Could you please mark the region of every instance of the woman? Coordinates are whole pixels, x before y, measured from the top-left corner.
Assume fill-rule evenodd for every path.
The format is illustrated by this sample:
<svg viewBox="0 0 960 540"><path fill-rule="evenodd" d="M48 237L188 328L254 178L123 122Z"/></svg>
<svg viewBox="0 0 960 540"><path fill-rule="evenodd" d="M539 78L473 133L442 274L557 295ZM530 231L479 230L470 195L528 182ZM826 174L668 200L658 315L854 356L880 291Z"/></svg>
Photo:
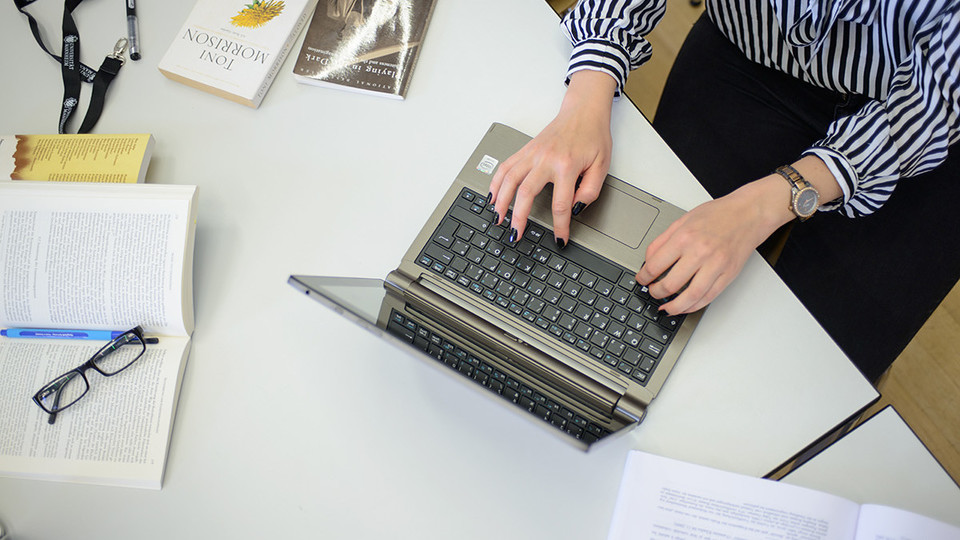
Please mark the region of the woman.
<svg viewBox="0 0 960 540"><path fill-rule="evenodd" d="M693 209L650 245L636 279L660 299L676 295L661 308L673 315L706 307L737 276L751 252L785 224L792 231L774 268L868 379L876 380L889 366L960 276L960 229L955 201L960 200L960 159L948 152L960 133L960 2L947 0L712 0L687 38L668 79L653 126L715 199ZM501 217L513 202L512 226L522 235L533 197L548 183L553 183L553 224L558 245L568 242L570 218L597 198L609 165L611 104L621 91L628 71L648 60L652 49L643 38L663 16L665 0L584 0L563 19L562 27L574 45L568 72L568 88L558 115L533 141L503 163L490 184L491 199Z"/></svg>

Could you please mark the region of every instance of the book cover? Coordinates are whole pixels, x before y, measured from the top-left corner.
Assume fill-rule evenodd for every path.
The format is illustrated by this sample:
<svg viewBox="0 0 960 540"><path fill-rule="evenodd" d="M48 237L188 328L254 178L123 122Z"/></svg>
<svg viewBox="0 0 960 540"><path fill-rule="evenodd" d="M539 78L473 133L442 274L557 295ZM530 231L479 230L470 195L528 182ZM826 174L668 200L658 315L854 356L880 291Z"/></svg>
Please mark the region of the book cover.
<svg viewBox="0 0 960 540"><path fill-rule="evenodd" d="M259 106L290 48L312 12L318 0L199 0L196 4L159 64L159 70L168 78L254 108Z"/></svg>
<svg viewBox="0 0 960 540"><path fill-rule="evenodd" d="M0 179L19 180L117 183L143 183L152 152L155 139L149 134L45 134L41 135L0 135Z"/></svg>
<svg viewBox="0 0 960 540"><path fill-rule="evenodd" d="M321 0L310 23L294 68L294 76L298 82L349 90L401 99L405 97L436 0Z"/></svg>
<svg viewBox="0 0 960 540"><path fill-rule="evenodd" d="M4 294L0 296L0 327L126 331L140 324L148 337L158 337L158 344L148 344L142 359L109 379L88 370L89 390L77 404L58 414L54 423L30 398L46 383L86 362L106 341L79 339L45 339L0 337L0 434L0 476L154 489L161 488L182 379L189 353L194 321L192 282L198 188L186 185L1 182L0 187L0 267L10 270L3 275Z"/></svg>

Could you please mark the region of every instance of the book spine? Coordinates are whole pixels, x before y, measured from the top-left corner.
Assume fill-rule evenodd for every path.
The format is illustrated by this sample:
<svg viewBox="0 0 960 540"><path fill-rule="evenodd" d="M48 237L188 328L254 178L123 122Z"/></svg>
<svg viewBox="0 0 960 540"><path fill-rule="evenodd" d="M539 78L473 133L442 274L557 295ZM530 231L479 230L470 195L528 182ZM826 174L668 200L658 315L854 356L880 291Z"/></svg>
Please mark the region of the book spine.
<svg viewBox="0 0 960 540"><path fill-rule="evenodd" d="M278 55L275 56L274 62L253 99L255 107L258 107L279 71L282 65L293 45L306 23L311 17L315 9L318 0L311 0L305 7L289 35Z"/></svg>

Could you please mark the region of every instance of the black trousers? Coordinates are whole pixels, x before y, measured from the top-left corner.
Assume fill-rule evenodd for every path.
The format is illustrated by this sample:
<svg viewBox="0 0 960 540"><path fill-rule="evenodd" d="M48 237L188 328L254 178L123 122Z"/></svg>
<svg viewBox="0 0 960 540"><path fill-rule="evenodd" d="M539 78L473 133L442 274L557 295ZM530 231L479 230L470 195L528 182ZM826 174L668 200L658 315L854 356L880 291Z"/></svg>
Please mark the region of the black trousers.
<svg viewBox="0 0 960 540"><path fill-rule="evenodd" d="M893 362L960 277L960 152L952 152L946 162L933 171L900 181L890 200L872 215L850 219L836 212L819 212L807 222L794 224L774 269L839 346L868 379L874 382ZM836 118L853 113L863 105L867 98L842 94L812 86L790 76L749 61L704 15L695 25L684 44L668 78L653 126L713 197L724 196L744 184L771 173L777 166L795 161L804 150L823 137L829 124ZM803 348L803 336L796 336L792 343Z"/></svg>

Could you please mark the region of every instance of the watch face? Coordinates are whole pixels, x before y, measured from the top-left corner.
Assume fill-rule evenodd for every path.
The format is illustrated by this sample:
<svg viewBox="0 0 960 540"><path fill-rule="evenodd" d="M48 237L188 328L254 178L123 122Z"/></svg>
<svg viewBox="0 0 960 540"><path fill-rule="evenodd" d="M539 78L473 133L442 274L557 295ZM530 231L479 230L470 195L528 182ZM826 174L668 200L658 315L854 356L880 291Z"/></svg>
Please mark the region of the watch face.
<svg viewBox="0 0 960 540"><path fill-rule="evenodd" d="M796 198L795 208L798 215L805 217L811 216L816 210L818 206L818 194L813 188L808 188L800 191Z"/></svg>

